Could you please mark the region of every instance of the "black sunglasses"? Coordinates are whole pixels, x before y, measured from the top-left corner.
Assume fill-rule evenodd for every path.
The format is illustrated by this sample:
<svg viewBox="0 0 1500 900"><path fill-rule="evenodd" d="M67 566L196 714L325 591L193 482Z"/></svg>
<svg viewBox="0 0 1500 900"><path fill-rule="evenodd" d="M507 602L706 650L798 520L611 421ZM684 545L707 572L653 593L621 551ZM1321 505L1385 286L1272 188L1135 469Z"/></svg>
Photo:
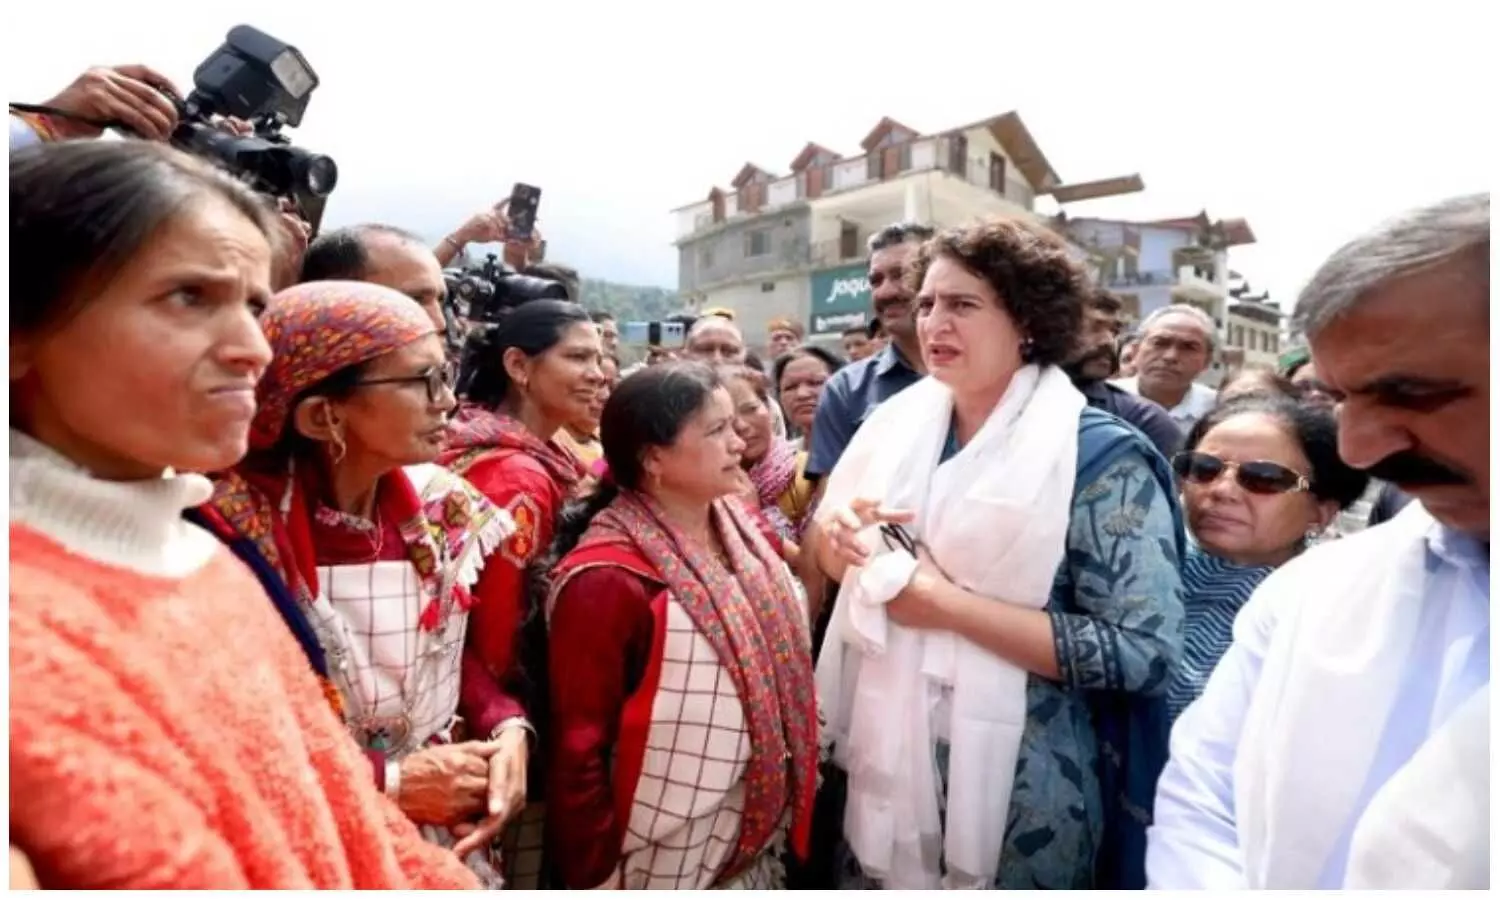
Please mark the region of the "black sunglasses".
<svg viewBox="0 0 1500 900"><path fill-rule="evenodd" d="M1254 461L1242 463L1224 460L1206 453L1190 451L1177 454L1172 461L1174 471L1183 481L1201 485L1211 484L1227 469L1232 473L1237 485L1251 493L1269 495L1309 490L1312 484L1308 478L1289 468L1270 461Z"/></svg>
<svg viewBox="0 0 1500 900"><path fill-rule="evenodd" d="M457 366L451 362L436 366L416 375L362 380L355 384L361 386L388 384L424 384L429 402L435 405L441 402L444 392L452 388L457 374Z"/></svg>

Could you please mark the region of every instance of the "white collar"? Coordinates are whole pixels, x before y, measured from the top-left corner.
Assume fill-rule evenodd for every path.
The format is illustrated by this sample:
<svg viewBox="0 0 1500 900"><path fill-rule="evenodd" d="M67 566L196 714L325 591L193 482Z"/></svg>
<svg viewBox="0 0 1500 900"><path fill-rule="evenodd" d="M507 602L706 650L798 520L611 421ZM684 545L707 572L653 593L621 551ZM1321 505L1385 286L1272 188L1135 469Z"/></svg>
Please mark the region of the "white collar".
<svg viewBox="0 0 1500 900"><path fill-rule="evenodd" d="M102 562L161 577L182 577L205 564L219 545L214 537L181 518L185 510L205 503L212 495L212 483L202 475L165 473L159 478L127 482L101 480L49 446L14 428L10 429L10 521L46 535L73 552Z"/></svg>

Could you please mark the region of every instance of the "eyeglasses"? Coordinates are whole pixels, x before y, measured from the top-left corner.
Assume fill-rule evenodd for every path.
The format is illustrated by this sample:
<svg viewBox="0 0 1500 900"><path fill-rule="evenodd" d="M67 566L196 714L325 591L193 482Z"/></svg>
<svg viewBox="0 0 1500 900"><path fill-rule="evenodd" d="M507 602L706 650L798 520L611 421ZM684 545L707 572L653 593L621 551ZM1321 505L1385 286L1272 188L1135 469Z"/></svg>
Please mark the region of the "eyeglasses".
<svg viewBox="0 0 1500 900"><path fill-rule="evenodd" d="M1312 484L1308 478L1289 468L1270 461L1254 461L1242 463L1224 460L1206 453L1191 451L1178 454L1172 461L1174 471L1183 481L1201 485L1212 484L1226 470L1230 471L1239 486L1250 493L1268 495L1310 490Z"/></svg>
<svg viewBox="0 0 1500 900"><path fill-rule="evenodd" d="M428 402L435 405L444 399L445 392L451 389L457 377L457 366L450 361L439 366L432 367L417 375L370 379L355 382L359 386L366 386L386 384L425 384Z"/></svg>

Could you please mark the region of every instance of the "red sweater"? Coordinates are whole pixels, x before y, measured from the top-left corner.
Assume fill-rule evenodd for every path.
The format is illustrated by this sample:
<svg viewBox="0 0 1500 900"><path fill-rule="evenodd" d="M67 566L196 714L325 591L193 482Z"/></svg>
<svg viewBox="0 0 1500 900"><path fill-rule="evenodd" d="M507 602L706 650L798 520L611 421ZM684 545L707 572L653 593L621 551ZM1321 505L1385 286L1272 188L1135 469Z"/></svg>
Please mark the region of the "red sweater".
<svg viewBox="0 0 1500 900"><path fill-rule="evenodd" d="M297 646L249 573L224 550L202 568L181 579L152 577L69 553L48 537L11 525L10 676L10 841L28 855L44 888L351 889L473 888L477 882L451 852L423 841L413 825L371 785L368 764L331 711Z"/></svg>

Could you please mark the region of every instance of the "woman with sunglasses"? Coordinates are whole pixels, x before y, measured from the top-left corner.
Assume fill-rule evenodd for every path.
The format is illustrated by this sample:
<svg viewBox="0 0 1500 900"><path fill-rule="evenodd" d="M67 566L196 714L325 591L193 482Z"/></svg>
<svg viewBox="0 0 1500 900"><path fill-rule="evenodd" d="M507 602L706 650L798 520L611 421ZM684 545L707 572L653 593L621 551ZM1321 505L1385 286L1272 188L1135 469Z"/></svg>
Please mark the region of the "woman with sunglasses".
<svg viewBox="0 0 1500 900"><path fill-rule="evenodd" d="M1088 277L1058 237L1022 220L997 219L938 234L919 249L909 269L927 378L884 403L867 418L831 474L808 541L827 575L842 582L817 670L834 762L847 776L840 887L897 889L1123 889L1144 886L1145 822L1168 747L1163 695L1180 650L1182 614L1178 565L1183 544L1168 464L1140 432L1088 405L1062 368L1080 341Z"/></svg>
<svg viewBox="0 0 1500 900"><path fill-rule="evenodd" d="M292 596L290 622L316 667L326 671L328 695L373 763L376 782L431 841L454 848L486 886L500 887L499 858L491 839L524 799L528 725L514 692L463 651L471 609L501 602L475 586L491 555L513 529L510 520L467 483L432 463L443 445L446 416L455 404L442 339L421 307L395 291L374 284L330 281L301 284L275 296L260 320L274 356L257 387L249 457L216 480L214 496L205 514L229 533L249 540Z"/></svg>
<svg viewBox="0 0 1500 900"><path fill-rule="evenodd" d="M464 401L449 432L440 462L467 479L515 522L515 531L502 545L481 579L480 590L492 601L475 610L469 641L490 673L519 672L531 706L543 688L546 640L542 618L527 605L528 565L550 542L563 504L582 490L587 474L584 463L557 442L557 437L567 424L589 419L604 381L601 335L585 309L573 302L536 299L507 311L497 324L486 324L467 344L458 392ZM505 837L509 883L515 888L538 888L543 879L541 803L529 805Z"/></svg>
<svg viewBox="0 0 1500 900"><path fill-rule="evenodd" d="M1369 476L1344 464L1338 453L1337 423L1329 411L1279 394L1244 395L1221 404L1196 424L1187 440L1186 449L1173 459L1192 540L1182 569L1185 600L1185 643L1182 663L1175 669L1167 700L1173 720L1198 696L1217 663L1230 646L1235 616L1261 582L1320 536L1341 510L1346 509L1365 492Z"/></svg>

